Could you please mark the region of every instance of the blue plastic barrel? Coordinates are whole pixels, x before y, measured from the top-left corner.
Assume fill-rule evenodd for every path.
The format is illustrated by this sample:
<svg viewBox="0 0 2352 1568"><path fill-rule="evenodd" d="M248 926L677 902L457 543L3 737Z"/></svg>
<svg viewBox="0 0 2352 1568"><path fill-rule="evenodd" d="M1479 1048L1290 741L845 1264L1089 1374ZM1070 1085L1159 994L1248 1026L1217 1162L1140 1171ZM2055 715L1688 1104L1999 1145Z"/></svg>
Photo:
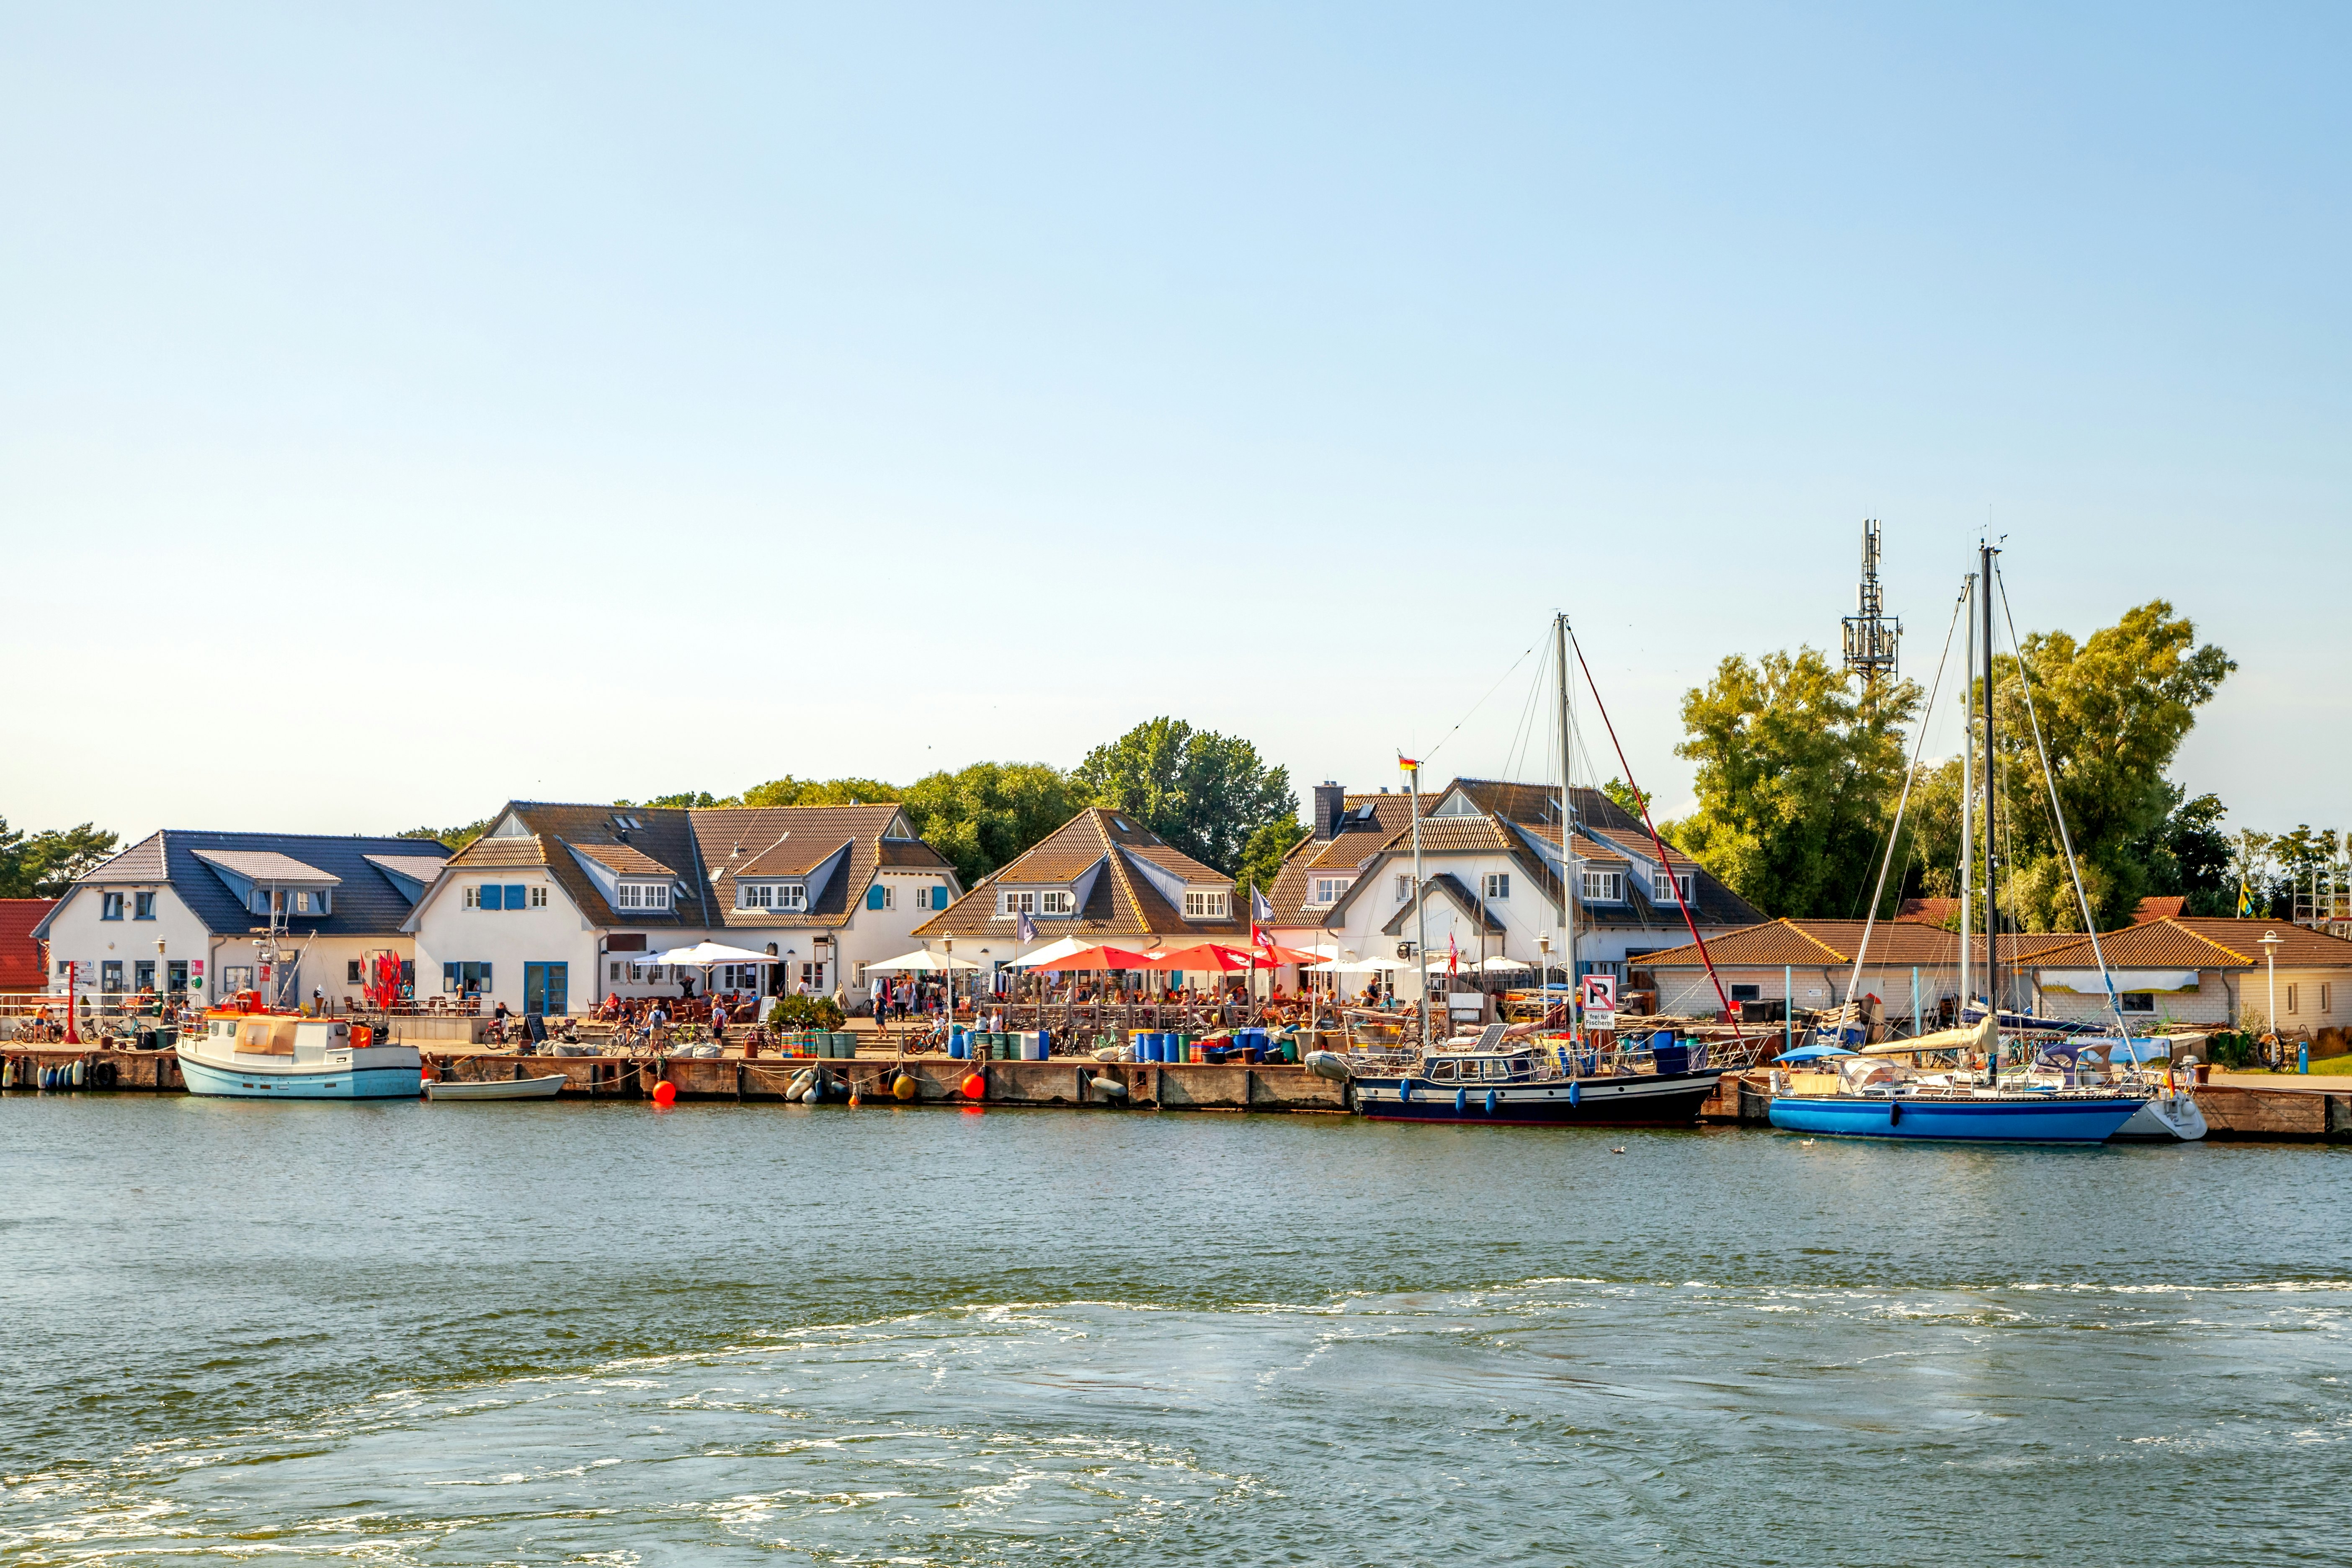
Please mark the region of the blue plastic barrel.
<svg viewBox="0 0 2352 1568"><path fill-rule="evenodd" d="M1052 1043L1050 1031L1041 1027L1037 1032L1038 1048L1037 1053L1038 1060L1050 1058Z"/></svg>
<svg viewBox="0 0 2352 1568"><path fill-rule="evenodd" d="M964 1033L961 1027L951 1029L949 1046L949 1054L951 1058L958 1059L964 1058L966 1051Z"/></svg>

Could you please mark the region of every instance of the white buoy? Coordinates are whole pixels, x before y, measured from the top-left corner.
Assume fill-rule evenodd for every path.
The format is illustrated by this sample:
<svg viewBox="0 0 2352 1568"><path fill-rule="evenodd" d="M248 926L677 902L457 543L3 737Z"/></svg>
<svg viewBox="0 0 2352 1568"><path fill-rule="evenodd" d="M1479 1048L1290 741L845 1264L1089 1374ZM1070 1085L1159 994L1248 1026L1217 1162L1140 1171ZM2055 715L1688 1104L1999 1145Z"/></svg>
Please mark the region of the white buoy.
<svg viewBox="0 0 2352 1568"><path fill-rule="evenodd" d="M1097 1077L1090 1080L1091 1088L1115 1098L1124 1098L1129 1094L1129 1085L1120 1080L1107 1077Z"/></svg>

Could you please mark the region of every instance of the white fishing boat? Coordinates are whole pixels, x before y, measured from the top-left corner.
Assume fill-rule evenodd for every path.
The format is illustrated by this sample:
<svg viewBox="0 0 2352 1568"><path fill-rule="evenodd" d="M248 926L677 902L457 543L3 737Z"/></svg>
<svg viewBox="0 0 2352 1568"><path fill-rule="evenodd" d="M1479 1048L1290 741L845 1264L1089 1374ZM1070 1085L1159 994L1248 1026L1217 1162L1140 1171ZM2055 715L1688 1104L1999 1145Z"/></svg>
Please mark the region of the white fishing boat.
<svg viewBox="0 0 2352 1568"><path fill-rule="evenodd" d="M509 1100L554 1098L567 1080L563 1073L524 1078L462 1080L440 1079L425 1079L425 1086L427 1098L433 1100Z"/></svg>
<svg viewBox="0 0 2352 1568"><path fill-rule="evenodd" d="M423 1067L419 1053L410 1046L378 1041L369 1025L352 1020L264 1010L254 993L242 993L236 1005L207 1011L201 1030L183 1030L175 1049L184 1080L192 1095L241 1098L333 1100L415 1099L419 1091Z"/></svg>

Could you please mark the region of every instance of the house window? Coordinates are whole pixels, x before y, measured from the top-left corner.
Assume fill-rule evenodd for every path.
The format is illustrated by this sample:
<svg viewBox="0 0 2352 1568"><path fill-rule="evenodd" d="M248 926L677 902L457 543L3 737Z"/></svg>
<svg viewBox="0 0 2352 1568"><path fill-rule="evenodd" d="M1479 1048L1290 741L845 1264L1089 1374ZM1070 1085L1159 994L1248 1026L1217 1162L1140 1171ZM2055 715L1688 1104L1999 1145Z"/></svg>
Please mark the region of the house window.
<svg viewBox="0 0 2352 1568"><path fill-rule="evenodd" d="M154 920L156 916L155 909L156 896L153 892L140 892L133 896L133 918L139 920Z"/></svg>
<svg viewBox="0 0 2352 1568"><path fill-rule="evenodd" d="M357 986L362 984L362 964L360 960L348 960L346 966L346 984Z"/></svg>
<svg viewBox="0 0 2352 1568"><path fill-rule="evenodd" d="M451 962L444 963L444 993L462 994L476 994L491 990L493 964L489 962Z"/></svg>
<svg viewBox="0 0 2352 1568"><path fill-rule="evenodd" d="M776 909L792 910L802 910L806 909L806 889L803 883L787 883L777 886Z"/></svg>
<svg viewBox="0 0 2352 1568"><path fill-rule="evenodd" d="M2285 989L2286 1005L2285 1012L2289 1016L2297 1016L2299 1009L2299 985L2291 983Z"/></svg>
<svg viewBox="0 0 2352 1568"><path fill-rule="evenodd" d="M1395 897L1397 901L1403 902L1412 898L1412 881L1410 874L1398 874L1395 879Z"/></svg>
<svg viewBox="0 0 2352 1568"><path fill-rule="evenodd" d="M611 960L608 965L609 981L617 984L624 979L625 963L619 960Z"/></svg>
<svg viewBox="0 0 2352 1568"><path fill-rule="evenodd" d="M931 888L928 885L916 889L916 907L919 910L931 909Z"/></svg>
<svg viewBox="0 0 2352 1568"><path fill-rule="evenodd" d="M1317 878L1312 880L1312 904L1317 907L1327 907L1335 903L1352 883L1352 878Z"/></svg>
<svg viewBox="0 0 2352 1568"><path fill-rule="evenodd" d="M107 921L121 921L124 917L124 896L118 892L101 894L101 919Z"/></svg>
<svg viewBox="0 0 2352 1568"><path fill-rule="evenodd" d="M1184 916L1188 919L1223 919L1228 916L1230 895L1227 891L1188 891L1184 895Z"/></svg>
<svg viewBox="0 0 2352 1568"><path fill-rule="evenodd" d="M1688 903L1692 896L1691 874L1686 872L1674 873L1670 879L1667 872L1654 870L1651 874L1652 901L1663 905L1675 902L1678 895L1682 902Z"/></svg>
<svg viewBox="0 0 2352 1568"><path fill-rule="evenodd" d="M133 984L138 990L144 991L152 990L155 983L155 964L153 961L142 960L135 963L133 970Z"/></svg>
<svg viewBox="0 0 2352 1568"><path fill-rule="evenodd" d="M877 897L871 906L887 911L895 910L895 888L887 884L879 884L873 890Z"/></svg>
<svg viewBox="0 0 2352 1568"><path fill-rule="evenodd" d="M666 910L670 907L670 887L667 883L649 882L621 882L618 888L619 908L630 910Z"/></svg>
<svg viewBox="0 0 2352 1568"><path fill-rule="evenodd" d="M1035 910L1035 893L1028 891L1002 891L999 896L998 914L1004 915L1025 913L1034 913Z"/></svg>
<svg viewBox="0 0 2352 1568"><path fill-rule="evenodd" d="M470 909L499 908L501 901L494 897L487 901L483 897L486 885L469 884L464 889L464 908ZM493 885L488 889L494 894L496 890Z"/></svg>
<svg viewBox="0 0 2352 1568"><path fill-rule="evenodd" d="M1761 984L1742 984L1734 983L1730 987L1730 1000L1735 1004L1761 1000Z"/></svg>
<svg viewBox="0 0 2352 1568"><path fill-rule="evenodd" d="M1073 894L1065 890L1048 890L1040 895L1039 912L1047 915L1068 916L1073 910Z"/></svg>
<svg viewBox="0 0 2352 1568"><path fill-rule="evenodd" d="M1582 896L1587 901L1623 902L1623 873L1619 871L1602 871L1588 869L1581 873Z"/></svg>
<svg viewBox="0 0 2352 1568"><path fill-rule="evenodd" d="M1510 878L1508 874L1487 874L1484 879L1484 896L1488 900L1508 900L1510 896Z"/></svg>
<svg viewBox="0 0 2352 1568"><path fill-rule="evenodd" d="M2319 1012L2324 1016L2331 1011L2331 984L2324 982L2319 984Z"/></svg>
<svg viewBox="0 0 2352 1568"><path fill-rule="evenodd" d="M120 994L123 989L123 964L121 961L102 961L100 966L100 990L108 994Z"/></svg>
<svg viewBox="0 0 2352 1568"><path fill-rule="evenodd" d="M543 884L531 885L530 891L530 908L544 908L547 904L547 889Z"/></svg>
<svg viewBox="0 0 2352 1568"><path fill-rule="evenodd" d="M2154 994L2149 992L2120 993L2119 1001L2120 1011L2127 1015L2152 1015L2156 1012Z"/></svg>
<svg viewBox="0 0 2352 1568"><path fill-rule="evenodd" d="M737 889L737 908L741 909L768 909L773 906L773 886L766 883L739 883Z"/></svg>

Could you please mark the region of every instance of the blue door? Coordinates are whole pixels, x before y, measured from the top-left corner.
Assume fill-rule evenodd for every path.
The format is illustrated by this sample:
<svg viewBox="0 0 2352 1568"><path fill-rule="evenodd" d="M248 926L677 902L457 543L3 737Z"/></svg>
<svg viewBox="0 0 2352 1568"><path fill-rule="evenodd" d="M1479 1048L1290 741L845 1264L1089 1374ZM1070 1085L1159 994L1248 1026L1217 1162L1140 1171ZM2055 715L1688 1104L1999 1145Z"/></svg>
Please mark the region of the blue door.
<svg viewBox="0 0 2352 1568"><path fill-rule="evenodd" d="M563 963L525 963L524 1013L561 1016L568 1011L568 964Z"/></svg>

